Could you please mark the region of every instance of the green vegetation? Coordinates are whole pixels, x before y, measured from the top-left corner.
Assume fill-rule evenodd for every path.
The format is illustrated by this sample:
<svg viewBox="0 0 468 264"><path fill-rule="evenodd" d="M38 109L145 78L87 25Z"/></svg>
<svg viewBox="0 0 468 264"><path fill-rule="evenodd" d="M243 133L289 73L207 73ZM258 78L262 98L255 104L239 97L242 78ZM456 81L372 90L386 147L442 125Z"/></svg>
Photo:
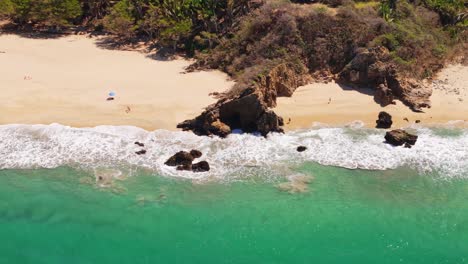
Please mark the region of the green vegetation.
<svg viewBox="0 0 468 264"><path fill-rule="evenodd" d="M198 59L197 66L224 70L239 81L239 85L251 85L267 74L274 67L284 62L300 73L314 73L321 71L337 73L353 58L359 48L385 46L390 52L399 71L419 77L428 77L444 63L456 55L466 55L466 50L468 20L466 0L383 0L379 1L335 0L267 0L263 1L243 0L35 0L0 0L0 19L9 18L18 28L30 27L34 28L49 27L63 29L75 26L112 33L118 41L130 41L143 38L160 46L183 52Z"/></svg>

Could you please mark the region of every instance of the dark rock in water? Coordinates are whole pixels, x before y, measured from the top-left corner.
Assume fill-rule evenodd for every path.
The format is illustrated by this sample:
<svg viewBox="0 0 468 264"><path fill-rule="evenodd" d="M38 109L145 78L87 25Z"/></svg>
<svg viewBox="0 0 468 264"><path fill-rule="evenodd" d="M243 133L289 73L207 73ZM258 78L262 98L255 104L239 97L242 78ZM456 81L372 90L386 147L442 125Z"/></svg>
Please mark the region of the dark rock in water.
<svg viewBox="0 0 468 264"><path fill-rule="evenodd" d="M142 147L146 146L142 143L137 141L133 143L138 146Z"/></svg>
<svg viewBox="0 0 468 264"><path fill-rule="evenodd" d="M186 164L178 166L177 167L176 169L180 171L191 171L192 169L192 164Z"/></svg>
<svg viewBox="0 0 468 264"><path fill-rule="evenodd" d="M303 152L307 150L307 147L303 146L299 146L299 148L298 146L296 150L298 151L296 152Z"/></svg>
<svg viewBox="0 0 468 264"><path fill-rule="evenodd" d="M165 165L170 166L189 165L191 165L194 158L191 154L185 151L181 151L179 152L178 152L167 160L165 163Z"/></svg>
<svg viewBox="0 0 468 264"><path fill-rule="evenodd" d="M136 152L134 152L138 155L142 155L146 154L147 151L145 150L141 150Z"/></svg>
<svg viewBox="0 0 468 264"><path fill-rule="evenodd" d="M385 137L386 143L396 146L406 145L407 144L410 146L415 145L416 142L418 138L418 136L410 134L403 130L399 129L395 130L393 130L386 133Z"/></svg>
<svg viewBox="0 0 468 264"><path fill-rule="evenodd" d="M201 162L193 164L192 167L193 172L205 172L210 170L210 167L208 162L206 161L201 161Z"/></svg>
<svg viewBox="0 0 468 264"><path fill-rule="evenodd" d="M381 128L386 129L391 127L393 123L392 120L392 116L386 112L382 111L383 112L380 112L378 116L378 120L375 122L377 123L376 128Z"/></svg>
<svg viewBox="0 0 468 264"><path fill-rule="evenodd" d="M198 150L191 150L190 153L194 159L199 158L202 156L202 152Z"/></svg>

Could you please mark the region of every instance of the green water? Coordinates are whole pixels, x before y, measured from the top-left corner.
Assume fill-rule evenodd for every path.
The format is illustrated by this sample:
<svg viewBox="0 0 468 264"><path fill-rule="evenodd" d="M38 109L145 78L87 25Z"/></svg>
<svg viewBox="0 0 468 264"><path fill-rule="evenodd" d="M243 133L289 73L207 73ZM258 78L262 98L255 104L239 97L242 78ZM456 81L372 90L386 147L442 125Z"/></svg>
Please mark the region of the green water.
<svg viewBox="0 0 468 264"><path fill-rule="evenodd" d="M103 189L89 183L92 175L87 172L64 168L49 170L0 170L0 263L256 263L468 263L468 180L438 180L439 176L421 175L406 169L379 172L351 170L307 164L297 169L302 173L314 175L315 179L308 186L308 192L292 194L278 190L275 182L261 180L252 175L252 180L234 183L215 183L195 184L188 180L164 178L143 172L118 183L113 188Z"/></svg>

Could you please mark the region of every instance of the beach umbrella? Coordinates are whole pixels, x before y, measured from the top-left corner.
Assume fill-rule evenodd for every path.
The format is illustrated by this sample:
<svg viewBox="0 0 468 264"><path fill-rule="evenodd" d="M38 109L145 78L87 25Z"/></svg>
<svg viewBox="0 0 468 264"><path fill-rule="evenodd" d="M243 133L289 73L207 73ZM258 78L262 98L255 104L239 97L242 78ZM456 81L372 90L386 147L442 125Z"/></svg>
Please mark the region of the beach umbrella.
<svg viewBox="0 0 468 264"><path fill-rule="evenodd" d="M111 91L109 94L109 96L113 97L117 94L113 91Z"/></svg>

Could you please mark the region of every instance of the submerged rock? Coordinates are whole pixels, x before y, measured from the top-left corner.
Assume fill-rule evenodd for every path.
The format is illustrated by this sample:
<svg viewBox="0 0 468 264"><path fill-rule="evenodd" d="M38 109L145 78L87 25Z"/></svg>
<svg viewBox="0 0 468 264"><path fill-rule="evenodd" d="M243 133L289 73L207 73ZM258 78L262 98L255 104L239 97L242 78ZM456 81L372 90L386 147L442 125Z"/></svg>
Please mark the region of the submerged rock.
<svg viewBox="0 0 468 264"><path fill-rule="evenodd" d="M405 147L409 147L414 146L419 136L413 135L403 130L399 129L396 130L393 130L386 133L385 137L386 143L396 146L406 145L405 146Z"/></svg>
<svg viewBox="0 0 468 264"><path fill-rule="evenodd" d="M392 120L392 116L386 112L382 111L383 112L380 112L378 116L378 120L375 122L377 123L376 128L381 128L386 129L391 127L393 123Z"/></svg>
<svg viewBox="0 0 468 264"><path fill-rule="evenodd" d="M288 182L281 183L277 185L277 187L280 191L287 192L292 194L297 193L305 193L309 191L308 184L311 183L315 177L298 174L300 175L296 175L290 176L288 178Z"/></svg>

